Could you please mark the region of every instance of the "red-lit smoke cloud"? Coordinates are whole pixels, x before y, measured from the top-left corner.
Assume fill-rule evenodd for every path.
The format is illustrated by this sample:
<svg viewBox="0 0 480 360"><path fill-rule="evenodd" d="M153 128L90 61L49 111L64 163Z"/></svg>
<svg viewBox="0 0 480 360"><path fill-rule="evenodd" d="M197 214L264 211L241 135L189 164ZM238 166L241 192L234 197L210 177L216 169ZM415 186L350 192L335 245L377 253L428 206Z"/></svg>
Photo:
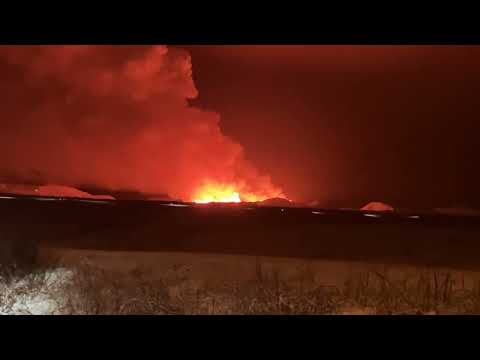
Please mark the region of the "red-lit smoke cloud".
<svg viewBox="0 0 480 360"><path fill-rule="evenodd" d="M196 97L197 93L192 77L190 56L182 50L163 46L0 46L0 69L3 78L0 90L3 105L0 113L2 125L0 136L0 173L29 179L34 173L46 182L71 186L92 185L112 190L134 190L146 193L167 193L171 196L191 200L196 190L207 181L234 185L240 193L254 193L262 197L273 197L281 195L281 191L272 184L268 176L263 176L246 160L241 146L222 134L219 125L219 115L190 106L187 101Z"/></svg>

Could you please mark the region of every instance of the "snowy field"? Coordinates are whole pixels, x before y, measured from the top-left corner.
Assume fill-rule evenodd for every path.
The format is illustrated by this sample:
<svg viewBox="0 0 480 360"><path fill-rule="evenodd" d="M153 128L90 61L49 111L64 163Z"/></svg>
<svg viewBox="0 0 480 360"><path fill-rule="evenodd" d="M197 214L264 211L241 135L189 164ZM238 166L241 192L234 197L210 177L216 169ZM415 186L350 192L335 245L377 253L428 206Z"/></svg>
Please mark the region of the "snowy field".
<svg viewBox="0 0 480 360"><path fill-rule="evenodd" d="M88 251L63 249L42 249L40 253L41 265L29 273L18 274L13 270L2 277L0 313L5 314L391 314L429 314L480 313L480 273L438 268L420 268L404 266L389 266L350 262L312 261L292 259L204 254Z"/></svg>

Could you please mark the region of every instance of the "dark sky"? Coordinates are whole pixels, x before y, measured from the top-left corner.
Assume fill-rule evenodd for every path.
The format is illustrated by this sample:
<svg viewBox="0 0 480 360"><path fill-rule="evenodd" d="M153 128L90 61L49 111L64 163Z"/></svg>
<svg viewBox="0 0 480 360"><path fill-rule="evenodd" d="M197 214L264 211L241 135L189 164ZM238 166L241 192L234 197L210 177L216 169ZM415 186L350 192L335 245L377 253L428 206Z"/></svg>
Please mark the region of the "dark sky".
<svg viewBox="0 0 480 360"><path fill-rule="evenodd" d="M200 95L193 103L221 113L221 129L244 146L248 157L292 198L298 200L316 199L329 206L359 206L368 201L383 201L399 207L480 206L480 176L477 159L480 148L479 141L480 47L444 46L186 46L192 55L193 75Z"/></svg>

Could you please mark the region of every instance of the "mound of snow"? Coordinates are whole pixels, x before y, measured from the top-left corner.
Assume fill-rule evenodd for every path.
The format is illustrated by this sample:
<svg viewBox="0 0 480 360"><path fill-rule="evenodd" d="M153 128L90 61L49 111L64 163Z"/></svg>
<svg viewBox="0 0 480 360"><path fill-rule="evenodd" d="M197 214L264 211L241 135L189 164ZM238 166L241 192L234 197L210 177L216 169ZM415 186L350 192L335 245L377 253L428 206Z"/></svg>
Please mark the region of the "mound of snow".
<svg viewBox="0 0 480 360"><path fill-rule="evenodd" d="M394 208L391 206L387 204L380 202L370 202L370 203L361 208L361 210L366 211L394 211Z"/></svg>
<svg viewBox="0 0 480 360"><path fill-rule="evenodd" d="M77 198L99 199L106 200L114 200L113 196L103 195L93 195L71 187L59 185L47 185L45 186L41 186L37 189L36 194L40 196L68 197Z"/></svg>
<svg viewBox="0 0 480 360"><path fill-rule="evenodd" d="M112 196L108 195L93 195L89 194L90 196L90 198L100 200L114 200L116 199Z"/></svg>
<svg viewBox="0 0 480 360"><path fill-rule="evenodd" d="M75 188L66 186L58 185L32 186L34 185L8 184L0 184L0 192L12 194L23 195L43 196L48 197L59 197L82 198L90 199L107 200L115 200L115 198L111 196L107 195L93 195Z"/></svg>

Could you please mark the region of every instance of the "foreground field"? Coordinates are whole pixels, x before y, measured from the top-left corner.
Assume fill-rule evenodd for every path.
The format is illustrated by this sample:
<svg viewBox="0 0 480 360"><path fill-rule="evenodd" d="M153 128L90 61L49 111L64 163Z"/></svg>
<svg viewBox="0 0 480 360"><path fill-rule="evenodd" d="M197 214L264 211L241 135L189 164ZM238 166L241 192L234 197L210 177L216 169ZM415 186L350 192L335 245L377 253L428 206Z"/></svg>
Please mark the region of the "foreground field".
<svg viewBox="0 0 480 360"><path fill-rule="evenodd" d="M304 208L276 208L256 207L250 204L201 206L192 204L159 202L40 199L10 197L0 201L0 264L22 263L23 270L9 266L0 273L0 312L5 313L123 314L365 314L480 313L480 243L480 217L438 215L427 213L375 213ZM38 244L40 248L40 263L36 262ZM395 266L391 264L407 264L411 266Z"/></svg>
<svg viewBox="0 0 480 360"><path fill-rule="evenodd" d="M116 251L174 252L230 254L255 256L286 257L343 261L358 261L372 263L407 263L411 265L471 269L480 269L480 217L470 216L451 216L428 213L374 213L329 209L261 207L250 204L221 204L199 205L193 204L138 201L105 201L86 199L69 200L42 198L44 199L12 198L0 200L0 222L1 228L0 247L21 252L29 247L28 243L36 243L43 247Z"/></svg>
<svg viewBox="0 0 480 360"><path fill-rule="evenodd" d="M4 271L1 283L1 312L5 314L253 314L465 314L480 313L480 273L437 268L397 267L359 263L312 261L290 259L202 254L81 251L62 249L42 249L37 269L22 273L17 270Z"/></svg>

